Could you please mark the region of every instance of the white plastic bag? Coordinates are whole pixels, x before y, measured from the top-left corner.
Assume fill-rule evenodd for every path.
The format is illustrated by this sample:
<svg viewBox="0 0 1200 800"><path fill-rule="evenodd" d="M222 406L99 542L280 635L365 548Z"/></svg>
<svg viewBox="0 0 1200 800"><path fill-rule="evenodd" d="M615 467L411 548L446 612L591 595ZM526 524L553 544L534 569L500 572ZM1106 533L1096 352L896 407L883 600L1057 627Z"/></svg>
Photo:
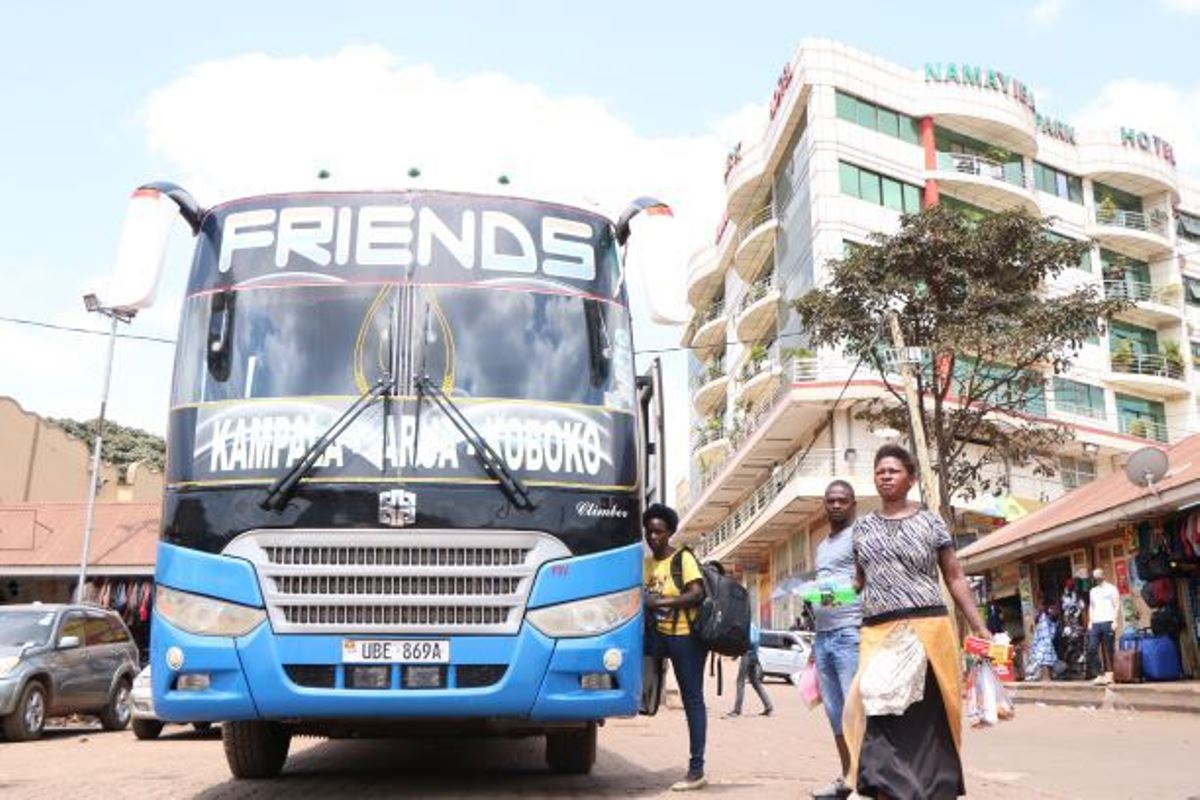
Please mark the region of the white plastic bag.
<svg viewBox="0 0 1200 800"><path fill-rule="evenodd" d="M901 715L911 705L923 699L928 659L920 639L910 626L902 624L896 626L886 635L880 647L865 666L859 679L859 689L866 716Z"/></svg>
<svg viewBox="0 0 1200 800"><path fill-rule="evenodd" d="M969 670L965 686L965 713L968 723L973 727L995 726L998 721L1011 719L1016 712L1010 694L999 679L990 663L984 660L977 660Z"/></svg>

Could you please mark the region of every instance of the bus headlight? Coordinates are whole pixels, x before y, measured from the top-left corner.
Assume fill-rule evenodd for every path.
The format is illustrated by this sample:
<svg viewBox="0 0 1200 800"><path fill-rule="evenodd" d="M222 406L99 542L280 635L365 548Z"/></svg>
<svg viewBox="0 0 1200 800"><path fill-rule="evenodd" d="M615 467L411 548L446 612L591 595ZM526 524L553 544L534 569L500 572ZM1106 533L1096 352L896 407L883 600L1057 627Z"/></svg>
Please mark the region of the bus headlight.
<svg viewBox="0 0 1200 800"><path fill-rule="evenodd" d="M156 610L165 619L177 627L189 633L200 635L237 637L248 633L263 622L267 618L264 610L211 598L158 585L156 593Z"/></svg>
<svg viewBox="0 0 1200 800"><path fill-rule="evenodd" d="M527 620L540 631L548 636L556 638L588 636L603 634L619 626L636 616L642 606L642 592L641 587L532 610L527 613Z"/></svg>

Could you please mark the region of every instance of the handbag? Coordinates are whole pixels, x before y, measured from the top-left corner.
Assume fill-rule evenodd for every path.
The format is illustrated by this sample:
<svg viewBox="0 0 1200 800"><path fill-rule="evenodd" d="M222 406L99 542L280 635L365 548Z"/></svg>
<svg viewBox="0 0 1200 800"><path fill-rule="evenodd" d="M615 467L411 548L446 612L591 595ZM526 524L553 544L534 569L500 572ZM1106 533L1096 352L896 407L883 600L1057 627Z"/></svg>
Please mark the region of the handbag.
<svg viewBox="0 0 1200 800"><path fill-rule="evenodd" d="M820 692L819 678L815 663L810 661L800 673L797 685L802 698L810 710L814 709L823 702Z"/></svg>

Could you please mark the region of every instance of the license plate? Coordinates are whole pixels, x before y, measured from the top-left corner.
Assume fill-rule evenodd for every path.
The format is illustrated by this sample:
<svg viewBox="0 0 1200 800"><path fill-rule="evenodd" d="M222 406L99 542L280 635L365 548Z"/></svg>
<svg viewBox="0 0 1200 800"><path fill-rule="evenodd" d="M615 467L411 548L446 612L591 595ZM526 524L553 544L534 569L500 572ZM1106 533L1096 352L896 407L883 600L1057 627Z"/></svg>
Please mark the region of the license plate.
<svg viewBox="0 0 1200 800"><path fill-rule="evenodd" d="M427 663L444 664L450 662L450 642L446 640L375 640L343 639L342 663Z"/></svg>

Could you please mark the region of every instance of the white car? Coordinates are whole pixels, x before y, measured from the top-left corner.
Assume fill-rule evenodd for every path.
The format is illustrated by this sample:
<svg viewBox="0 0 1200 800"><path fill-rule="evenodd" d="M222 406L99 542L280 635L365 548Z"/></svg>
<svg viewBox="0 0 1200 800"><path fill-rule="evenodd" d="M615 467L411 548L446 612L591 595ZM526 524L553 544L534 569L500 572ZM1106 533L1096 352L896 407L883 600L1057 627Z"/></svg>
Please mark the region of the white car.
<svg viewBox="0 0 1200 800"><path fill-rule="evenodd" d="M758 657L765 676L778 677L790 681L802 671L810 659L813 644L814 634L806 631L791 631L761 630L760 635Z"/></svg>
<svg viewBox="0 0 1200 800"><path fill-rule="evenodd" d="M133 683L131 692L132 710L132 729L135 736L141 740L157 739L166 724L155 716L151 688L150 667L146 666L137 676ZM194 730L202 732L211 729L212 723L202 722L193 724Z"/></svg>

